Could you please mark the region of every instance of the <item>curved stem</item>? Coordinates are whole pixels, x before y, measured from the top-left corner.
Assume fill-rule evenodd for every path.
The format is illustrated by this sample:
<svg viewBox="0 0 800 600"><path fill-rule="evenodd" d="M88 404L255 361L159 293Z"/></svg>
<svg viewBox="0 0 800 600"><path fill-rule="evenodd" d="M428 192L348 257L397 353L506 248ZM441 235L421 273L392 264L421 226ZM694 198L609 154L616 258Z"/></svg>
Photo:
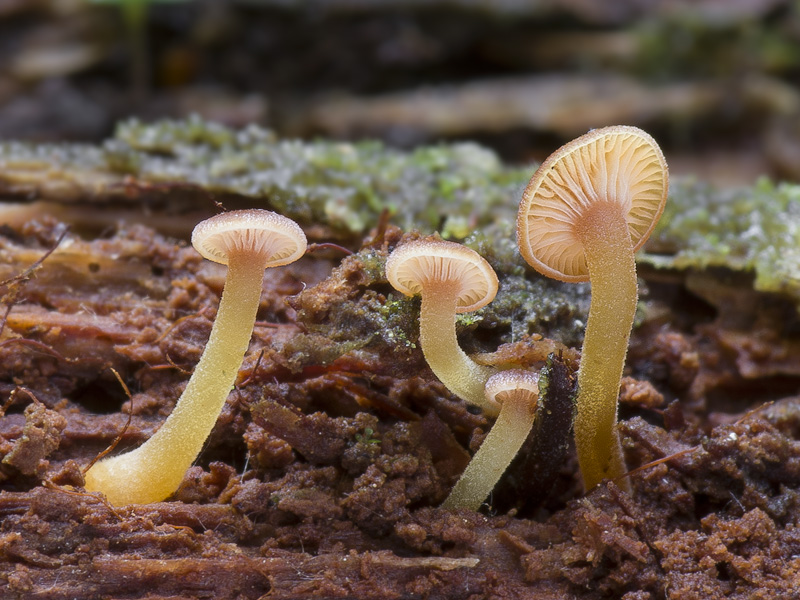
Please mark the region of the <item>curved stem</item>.
<svg viewBox="0 0 800 600"><path fill-rule="evenodd" d="M583 218L583 226L577 229L583 243L591 282L591 303L582 351L578 380L577 412L574 427L577 453L585 487L588 492L605 478L616 478L625 474L626 469L616 426L619 389L638 297L637 283L633 248L625 219L617 208L609 204L602 204Z"/></svg>
<svg viewBox="0 0 800 600"><path fill-rule="evenodd" d="M481 408L489 415L496 415L498 411L496 406L486 400L484 392L485 385L490 376L496 372L494 368L477 364L465 354L458 344L455 325L456 305L455 286L444 283L432 290L427 288L423 290L420 317L420 342L423 353L430 368L440 381L454 394L466 401Z"/></svg>
<svg viewBox="0 0 800 600"><path fill-rule="evenodd" d="M491 492L518 452L533 427L536 404L536 398L532 399L530 393L521 390L503 401L497 420L442 506L449 509L462 508L477 510Z"/></svg>
<svg viewBox="0 0 800 600"><path fill-rule="evenodd" d="M230 258L224 289L217 314L207 345L184 391L171 414L155 434L141 446L133 451L98 462L85 474L85 486L88 491L102 491L113 505L148 503L164 500L175 491L202 448L217 419L232 388L250 341L259 302L265 265L261 257L239 255Z"/></svg>

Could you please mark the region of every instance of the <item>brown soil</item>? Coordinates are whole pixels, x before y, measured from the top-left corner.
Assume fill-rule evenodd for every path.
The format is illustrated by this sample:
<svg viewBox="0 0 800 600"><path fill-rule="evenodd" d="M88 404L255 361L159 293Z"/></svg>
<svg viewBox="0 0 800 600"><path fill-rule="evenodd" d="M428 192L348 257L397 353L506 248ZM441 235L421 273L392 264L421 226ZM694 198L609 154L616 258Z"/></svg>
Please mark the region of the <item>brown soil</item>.
<svg viewBox="0 0 800 600"><path fill-rule="evenodd" d="M82 488L81 470L120 434L123 448L143 442L171 410L201 352L213 320L224 275L224 268L202 261L194 251L141 226L123 227L109 237L87 241L68 233L51 255L63 231L59 222L45 218L0 234L0 292L7 307L0 336L0 396L5 401L0 431L0 596L23 599L124 598L430 598L621 599L625 600L800 598L800 399L796 395L799 355L774 322L747 329L730 328L703 307L678 311L681 281L653 283L649 302L662 307L635 332L622 394L621 430L634 493L628 496L612 481L582 496L573 454L548 468L518 459L484 513L437 509L491 424L448 394L426 368L420 350L378 337L371 316L390 290L373 267L402 236L395 228L345 260L312 258L266 273L258 323L239 380L200 459L170 502L114 509ZM550 340L529 337L480 358L491 364L558 365L558 395L568 395L579 354ZM550 434L554 446L566 439L564 431ZM129 399L113 371L131 388Z"/></svg>

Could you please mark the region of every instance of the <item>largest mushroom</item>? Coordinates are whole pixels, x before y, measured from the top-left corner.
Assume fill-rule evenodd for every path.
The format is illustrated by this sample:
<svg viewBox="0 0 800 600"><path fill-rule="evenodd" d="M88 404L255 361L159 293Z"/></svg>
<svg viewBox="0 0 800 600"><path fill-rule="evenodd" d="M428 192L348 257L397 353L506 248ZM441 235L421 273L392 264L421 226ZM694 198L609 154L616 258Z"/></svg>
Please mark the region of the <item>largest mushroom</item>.
<svg viewBox="0 0 800 600"><path fill-rule="evenodd" d="M250 341L260 300L264 269L294 262L306 252L306 239L302 229L290 219L269 211L254 209L222 213L198 224L192 233L192 244L203 257L228 266L223 293L207 345L172 413L153 436L133 451L97 462L85 474L85 489L103 492L112 505L149 503L163 500L175 492L185 473L197 456L211 431L232 388Z"/></svg>
<svg viewBox="0 0 800 600"><path fill-rule="evenodd" d="M517 218L517 235L520 252L527 262L543 275L567 282L590 281L592 294L578 377L578 395L574 428L577 452L585 488L589 491L605 478L617 478L625 473L624 459L616 427L618 393L638 298L634 253L648 238L663 211L668 191L667 163L653 138L636 127L614 126L591 131L556 150L538 169L524 191Z"/></svg>

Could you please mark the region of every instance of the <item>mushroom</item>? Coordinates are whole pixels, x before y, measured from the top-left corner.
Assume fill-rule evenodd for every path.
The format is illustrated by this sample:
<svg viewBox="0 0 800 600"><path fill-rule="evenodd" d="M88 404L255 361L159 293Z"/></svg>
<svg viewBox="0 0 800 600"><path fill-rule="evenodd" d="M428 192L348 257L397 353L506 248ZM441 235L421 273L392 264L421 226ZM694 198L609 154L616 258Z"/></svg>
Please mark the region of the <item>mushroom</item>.
<svg viewBox="0 0 800 600"><path fill-rule="evenodd" d="M495 423L442 506L449 509L462 508L477 510L495 486L518 452L533 427L539 395L539 374L529 371L515 369L498 372L489 378L485 387L486 402L499 405L499 414Z"/></svg>
<svg viewBox="0 0 800 600"><path fill-rule="evenodd" d="M529 264L542 274L566 282L590 281L592 294L578 377L577 411L574 427L577 453L585 487L589 491L606 477L615 478L625 474L624 459L616 427L618 393L638 298L634 253L644 243L655 226L665 206L668 188L668 175L666 162L656 142L646 133L635 127L615 126L591 131L558 149L540 166L524 191L517 218L517 238L521 254Z"/></svg>
<svg viewBox="0 0 800 600"><path fill-rule="evenodd" d="M386 276L395 289L408 296L422 295L420 314L420 343L427 362L433 372L450 391L464 400L481 408L490 415L497 415L498 406L486 400L484 393L485 383L496 370L476 363L468 357L458 345L455 324L456 313L472 312L484 306L495 297L498 287L498 279L488 262L473 250L459 244L438 239L411 241L393 250L386 263Z"/></svg>
<svg viewBox="0 0 800 600"><path fill-rule="evenodd" d="M164 500L177 489L186 471L196 458L213 427L232 388L250 341L259 304L264 269L288 264L303 256L307 243L302 229L290 219L269 211L253 209L223 213L199 223L192 233L192 245L205 258L228 266L226 278L216 318L206 347L185 389L172 412L157 432L140 447L130 452L99 461L85 472L85 489L103 492L112 505L149 503Z"/></svg>

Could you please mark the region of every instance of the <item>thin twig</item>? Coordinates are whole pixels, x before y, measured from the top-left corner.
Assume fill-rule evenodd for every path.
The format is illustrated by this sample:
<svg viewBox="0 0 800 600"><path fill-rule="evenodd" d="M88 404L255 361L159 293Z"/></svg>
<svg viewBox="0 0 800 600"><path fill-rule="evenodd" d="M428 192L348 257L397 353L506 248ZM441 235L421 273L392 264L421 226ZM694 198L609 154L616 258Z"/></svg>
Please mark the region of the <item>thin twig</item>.
<svg viewBox="0 0 800 600"><path fill-rule="evenodd" d="M162 334L155 340L154 340L153 344L157 344L164 340L177 326L190 319L197 317L205 317L205 312L209 308L205 306L195 313L189 314L179 318L173 322L170 326L166 328Z"/></svg>
<svg viewBox="0 0 800 600"><path fill-rule="evenodd" d="M114 375L122 387L125 394L131 404L128 416L127 421L120 433L116 437L109 447L104 450L94 457L88 465L82 469L82 473L84 476L95 463L103 458L113 451L121 441L123 436L127 431L132 422L133 408L133 399L128 387L122 379L118 372L112 367L109 368Z"/></svg>
<svg viewBox="0 0 800 600"><path fill-rule="evenodd" d="M0 282L0 286L2 286L28 278L37 268L41 266L46 259L53 253L64 238L69 230L69 226L65 226L63 231L56 240L54 246L46 251L43 255L23 271L20 273L6 280Z"/></svg>
<svg viewBox="0 0 800 600"><path fill-rule="evenodd" d="M19 344L31 347L32 349L37 350L63 361L67 362L68 359L54 349L41 342L34 340L23 338L11 338L0 342L0 347L13 344Z"/></svg>
<svg viewBox="0 0 800 600"><path fill-rule="evenodd" d="M257 371L261 363L265 350L266 349L262 348L259 353L257 360L249 375L241 382L237 388L245 386L250 383Z"/></svg>
<svg viewBox="0 0 800 600"><path fill-rule="evenodd" d="M0 416L4 416L6 411L14 402L19 392L23 392L29 395L34 402L40 402L36 396L29 388L22 386L17 386L10 392L9 396L0 408Z"/></svg>
<svg viewBox="0 0 800 600"><path fill-rule="evenodd" d="M95 493L76 490L71 490L56 484L49 480L45 480L42 482L44 487L72 496L76 496L92 500L102 505L120 521L124 520L121 514L115 510L115 509L102 494Z"/></svg>
<svg viewBox="0 0 800 600"><path fill-rule="evenodd" d="M33 274L56 249L64 239L70 227L66 226L56 240L54 245L39 258L22 272L6 280L0 282L0 287L28 280ZM0 335L1 337L5 328L8 316L15 301L16 292L9 292L3 297L3 301L9 303L0 323Z"/></svg>
<svg viewBox="0 0 800 600"><path fill-rule="evenodd" d="M629 477L645 470L684 456L702 448L702 445L699 444L642 465L612 480L616 482L626 477ZM741 424L752 416L773 404L775 401L770 401L751 409L733 423L734 426Z"/></svg>
<svg viewBox="0 0 800 600"><path fill-rule="evenodd" d="M328 249L333 249L341 252L348 256L352 255L355 253L349 249L337 244L329 242L323 243L313 243L308 245L306 252L309 253L313 253L319 250Z"/></svg>

